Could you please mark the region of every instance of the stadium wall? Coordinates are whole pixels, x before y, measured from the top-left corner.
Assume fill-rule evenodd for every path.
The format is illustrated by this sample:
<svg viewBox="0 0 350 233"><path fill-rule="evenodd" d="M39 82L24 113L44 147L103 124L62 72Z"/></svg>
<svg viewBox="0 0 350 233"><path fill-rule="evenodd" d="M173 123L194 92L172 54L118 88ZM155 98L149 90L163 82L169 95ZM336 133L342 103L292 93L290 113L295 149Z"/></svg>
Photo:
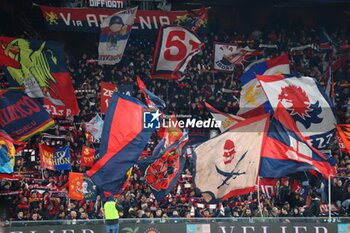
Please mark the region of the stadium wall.
<svg viewBox="0 0 350 233"><path fill-rule="evenodd" d="M229 223L211 222L216 220L202 220L202 223L191 223L191 219L184 223L184 220L167 220L173 223L160 223L154 224L146 223L120 224L120 232L125 233L254 233L324 233L345 233L350 228L350 224L336 223L282 223L278 222L274 223L271 222L267 223L243 223L233 222ZM6 233L98 233L105 232L105 225L101 224L91 225L87 224L75 225L70 225L56 225L34 226L22 226L5 228L3 232Z"/></svg>

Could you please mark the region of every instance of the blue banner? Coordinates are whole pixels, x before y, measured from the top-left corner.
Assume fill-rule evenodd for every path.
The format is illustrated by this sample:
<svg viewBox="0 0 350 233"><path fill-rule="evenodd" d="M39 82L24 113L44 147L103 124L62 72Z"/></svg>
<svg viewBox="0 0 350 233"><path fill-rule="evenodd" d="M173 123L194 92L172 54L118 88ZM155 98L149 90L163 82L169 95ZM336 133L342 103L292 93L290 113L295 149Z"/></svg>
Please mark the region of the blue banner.
<svg viewBox="0 0 350 233"><path fill-rule="evenodd" d="M53 155L55 170L71 170L71 156L69 150L69 146L66 146L55 150L53 154Z"/></svg>
<svg viewBox="0 0 350 233"><path fill-rule="evenodd" d="M28 139L35 134L48 128L54 125L54 121L40 103L33 99L28 97L26 94L21 91L17 90L0 90L0 127L4 130L16 141L24 141Z"/></svg>

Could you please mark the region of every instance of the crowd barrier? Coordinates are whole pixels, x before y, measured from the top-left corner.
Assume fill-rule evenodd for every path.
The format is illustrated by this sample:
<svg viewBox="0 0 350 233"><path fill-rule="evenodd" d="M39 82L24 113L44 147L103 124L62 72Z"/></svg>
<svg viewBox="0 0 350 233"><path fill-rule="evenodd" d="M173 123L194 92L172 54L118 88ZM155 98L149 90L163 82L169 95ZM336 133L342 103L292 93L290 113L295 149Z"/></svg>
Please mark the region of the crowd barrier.
<svg viewBox="0 0 350 233"><path fill-rule="evenodd" d="M225 218L201 219L170 218L168 219L124 219L120 220L120 233L350 233L350 218L259 218ZM56 221L18 222L14 221L9 223L2 229L1 233L105 233L105 225L103 220L91 220L85 221L81 220L73 221L68 220L64 221Z"/></svg>

